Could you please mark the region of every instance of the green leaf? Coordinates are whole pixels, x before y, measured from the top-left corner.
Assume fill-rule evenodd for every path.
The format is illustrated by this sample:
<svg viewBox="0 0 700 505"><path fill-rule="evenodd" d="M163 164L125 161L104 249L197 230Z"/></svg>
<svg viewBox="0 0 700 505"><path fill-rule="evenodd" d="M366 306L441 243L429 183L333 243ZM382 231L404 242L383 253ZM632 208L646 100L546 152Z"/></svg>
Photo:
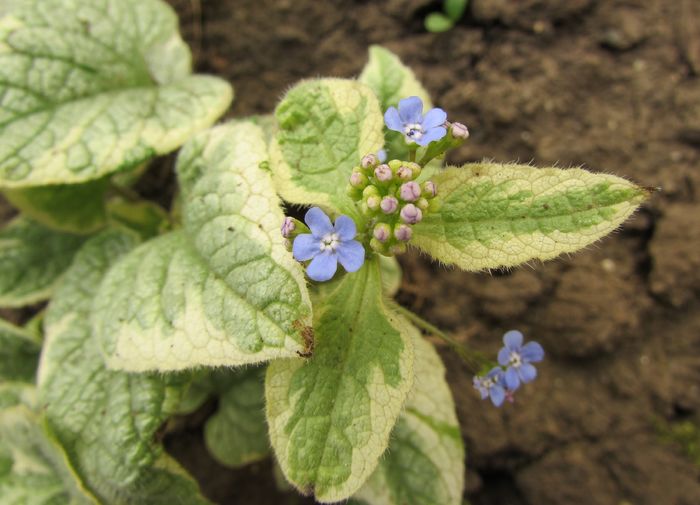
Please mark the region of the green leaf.
<svg viewBox="0 0 700 505"><path fill-rule="evenodd" d="M377 468L368 481L355 496L372 505L460 505L464 483L464 449L452 396L445 378L445 369L435 349L414 328L413 335L416 355L414 386L406 401L405 407L392 433L389 447Z"/></svg>
<svg viewBox="0 0 700 505"><path fill-rule="evenodd" d="M353 167L359 165L361 157L369 153L376 153L383 145L383 118L376 98L372 90L357 81L338 79L317 79L303 82L290 90L274 112L280 127L270 146L271 167L279 193L286 201L307 205L315 204L331 208L335 211L356 217L358 212L352 200L346 195L345 190Z"/></svg>
<svg viewBox="0 0 700 505"><path fill-rule="evenodd" d="M454 26L454 22L448 17L441 13L435 12L429 14L425 19L425 26L426 30L430 32L437 33L445 32L449 30Z"/></svg>
<svg viewBox="0 0 700 505"><path fill-rule="evenodd" d="M223 379L227 384L219 398L218 411L205 423L204 434L206 446L215 459L225 466L238 467L260 460L268 455L270 446L264 412L264 396L263 375L260 369L249 369L239 371L213 374L215 378Z"/></svg>
<svg viewBox="0 0 700 505"><path fill-rule="evenodd" d="M304 328L311 325L311 306L302 269L286 249L280 231L283 216L269 173L258 167L268 159L262 129L250 123L230 123L202 133L189 142L180 155L177 169L183 197L184 228L143 244L128 255L108 273L99 291L95 305L95 327L109 367L133 371L186 369L197 366L238 365L297 355L305 349Z"/></svg>
<svg viewBox="0 0 700 505"><path fill-rule="evenodd" d="M387 309L383 301L379 266L377 260L368 260L359 272L345 275L328 285L322 297L315 301L315 351L309 360L276 360L269 365L266 380L267 416L272 444L286 478L304 493L313 493L318 501L327 503L346 499L360 487L373 471L387 446L390 432L396 421L413 380L413 351L410 329Z"/></svg>
<svg viewBox="0 0 700 505"><path fill-rule="evenodd" d="M122 231L108 230L88 241L78 254L51 302L45 319L46 339L38 373L41 402L46 414L48 426L65 451L71 464L86 486L103 502L111 505L136 504L207 503L199 494L196 485L175 462L168 457L157 440L158 429L176 409L182 394L184 378L177 375L129 374L106 369L90 324L91 309L99 284L109 267L137 243L136 236Z"/></svg>
<svg viewBox="0 0 700 505"><path fill-rule="evenodd" d="M17 217L0 231L0 307L18 307L38 302L49 298L56 282L68 267L75 253L86 239L80 236L50 230L22 217Z"/></svg>
<svg viewBox="0 0 700 505"><path fill-rule="evenodd" d="M399 57L384 47L374 45L369 47L369 60L359 77L359 81L369 86L379 99L382 112L391 106L397 106L401 99L411 96L418 96L423 102L425 112L433 107L429 94L417 79L413 71L402 63Z"/></svg>
<svg viewBox="0 0 700 505"><path fill-rule="evenodd" d="M53 229L79 234L91 234L106 225L105 196L108 180L104 178L82 184L43 186L20 189L8 189L3 192L8 201L26 215L43 225Z"/></svg>
<svg viewBox="0 0 700 505"><path fill-rule="evenodd" d="M18 381L30 383L34 381L41 345L29 332L0 319L0 381Z"/></svg>
<svg viewBox="0 0 700 505"><path fill-rule="evenodd" d="M445 13L451 20L455 22L459 20L463 15L467 5L468 0L445 0L443 8Z"/></svg>
<svg viewBox="0 0 700 505"><path fill-rule="evenodd" d="M544 260L585 247L617 228L648 197L649 191L626 180L606 174L595 174L579 169L536 168L524 165L481 163L448 169L432 178L437 184L442 207L438 212L431 212L414 228L413 243L440 261L468 270L514 266L535 259Z"/></svg>
<svg viewBox="0 0 700 505"><path fill-rule="evenodd" d="M14 402L4 403L0 409L0 496L4 505L96 505L97 501L84 489L70 467L61 448L43 428L43 424L34 411L35 391L33 387L13 384L2 384L0 388L0 397L7 399L14 396Z"/></svg>
<svg viewBox="0 0 700 505"><path fill-rule="evenodd" d="M145 240L158 235L169 229L171 225L168 213L158 205L150 201L129 201L119 198L112 198L107 205L109 219L111 222L124 226L137 233Z"/></svg>
<svg viewBox="0 0 700 505"><path fill-rule="evenodd" d="M98 178L115 171L131 168L154 156L174 150L195 132L212 124L230 104L233 92L228 84L214 77L190 75L190 53L177 31L177 19L172 9L160 0L122 0L118 2L99 0L25 0L14 3L0 22L0 93L3 97L0 113L0 186L7 188L77 183Z"/></svg>

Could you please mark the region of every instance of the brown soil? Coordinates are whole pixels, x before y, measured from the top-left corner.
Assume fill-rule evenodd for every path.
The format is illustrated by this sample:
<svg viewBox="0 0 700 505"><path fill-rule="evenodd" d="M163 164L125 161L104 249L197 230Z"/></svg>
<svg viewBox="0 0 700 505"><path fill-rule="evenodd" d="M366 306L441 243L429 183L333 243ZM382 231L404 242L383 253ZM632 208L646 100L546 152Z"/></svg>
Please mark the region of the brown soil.
<svg viewBox="0 0 700 505"><path fill-rule="evenodd" d="M396 52L412 68L450 117L469 125L472 139L451 157L454 164L490 158L500 161L518 160L539 165L582 166L623 176L662 190L616 234L572 257L490 274L445 270L415 253L401 258L406 274L399 300L436 324L484 350L496 352L502 331L516 327L543 344L549 354L537 382L518 393L516 403L499 410L476 398L468 369L445 347L443 351L468 451L467 497L474 505L621 505L691 505L700 503L700 470L685 457L680 447L661 441L657 426L681 419L700 419L700 239L698 191L700 184L700 4L693 0L471 0L465 20L445 34L427 34L421 24L426 12L439 8L440 2L421 0L355 1L275 0L176 0L184 32L197 51L197 69L226 77L237 88L233 116L270 112L283 92L300 79L317 76L355 77L365 65L367 46L378 42ZM224 504L311 503L294 495L276 493L267 463L238 472L216 466L202 449L195 426L170 444L216 502Z"/></svg>
<svg viewBox="0 0 700 505"><path fill-rule="evenodd" d="M503 330L517 328L543 344L548 354L537 381L518 393L516 403L498 410L477 399L467 367L446 348L442 349L468 450L466 499L475 505L695 505L700 503L700 472L676 445L661 441L659 426L681 420L700 420L700 202L700 3L694 0L471 0L466 17L452 30L443 34L426 34L421 22L426 13L439 8L440 2L424 0L351 1L285 0L170 0L180 14L183 32L195 51L198 70L218 74L234 84L237 96L232 116L271 112L282 93L300 79L317 76L355 77L364 65L368 46L377 42L396 52L415 72L452 119L467 123L473 135L452 157L454 164L483 159L532 161L535 165L582 166L628 177L642 184L663 188L617 233L573 257L487 274L447 270L412 252L402 258L406 276L398 299L432 322L482 350L496 353ZM269 461L236 472L215 464L201 443L201 416L187 419L167 440L168 449L199 479L205 493L218 504L299 504L313 501L276 488ZM159 188L171 187L170 163L163 163L139 190L157 199Z"/></svg>

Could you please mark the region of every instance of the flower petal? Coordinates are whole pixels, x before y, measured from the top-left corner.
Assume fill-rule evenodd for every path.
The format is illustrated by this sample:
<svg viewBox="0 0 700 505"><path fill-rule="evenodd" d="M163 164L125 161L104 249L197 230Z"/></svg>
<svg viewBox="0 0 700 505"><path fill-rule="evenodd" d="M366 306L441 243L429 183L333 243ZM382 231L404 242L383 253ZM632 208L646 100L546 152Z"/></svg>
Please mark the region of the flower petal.
<svg viewBox="0 0 700 505"><path fill-rule="evenodd" d="M506 347L504 347L499 350L498 355L498 363L503 366L504 366L508 365L510 357L511 351Z"/></svg>
<svg viewBox="0 0 700 505"><path fill-rule="evenodd" d="M508 389L514 391L519 388L520 384L520 378L517 371L515 367L510 367L506 370L505 377L505 383Z"/></svg>
<svg viewBox="0 0 700 505"><path fill-rule="evenodd" d="M510 330L503 335L503 341L506 347L507 348L512 351L519 351L522 345L523 335L520 331L516 330Z"/></svg>
<svg viewBox="0 0 700 505"><path fill-rule="evenodd" d="M341 242L338 246L337 250L338 260L347 272L354 272L360 269L360 268L364 262L365 256L365 251L362 245L358 241L352 240L351 241Z"/></svg>
<svg viewBox="0 0 700 505"><path fill-rule="evenodd" d="M415 142L422 146L425 146L430 143L443 138L446 134L446 129L443 127L433 127L425 132L423 136Z"/></svg>
<svg viewBox="0 0 700 505"><path fill-rule="evenodd" d="M300 234L294 239L293 246L293 256L298 261L306 261L314 257L320 253L320 241L311 234Z"/></svg>
<svg viewBox="0 0 700 505"><path fill-rule="evenodd" d="M532 365L528 363L523 363L519 368L519 374L521 379L523 383L528 383L534 380L537 376L537 372L536 368Z"/></svg>
<svg viewBox="0 0 700 505"><path fill-rule="evenodd" d="M494 386L490 388L490 394L491 400L494 406L499 407L501 406L505 398L505 390L500 386Z"/></svg>
<svg viewBox="0 0 700 505"><path fill-rule="evenodd" d="M333 227L330 219L319 207L314 207L308 210L304 218L314 237L321 239L325 235L333 232Z"/></svg>
<svg viewBox="0 0 700 505"><path fill-rule="evenodd" d="M321 282L331 279L337 270L337 256L329 251L325 251L315 256L307 268L307 275L313 280Z"/></svg>
<svg viewBox="0 0 700 505"><path fill-rule="evenodd" d="M422 123L422 114L423 104L420 98L416 96L412 96L400 100L398 106L398 111L401 119L404 124L409 123Z"/></svg>
<svg viewBox="0 0 700 505"><path fill-rule="evenodd" d="M522 357L525 362L538 362L543 360L544 356L544 351L542 347L539 343L533 341L528 343L522 348L521 353Z"/></svg>
<svg viewBox="0 0 700 505"><path fill-rule="evenodd" d="M443 126L447 119L447 115L445 111L439 108L433 108L425 114L422 124L424 131L439 126Z"/></svg>
<svg viewBox="0 0 700 505"><path fill-rule="evenodd" d="M348 241L354 239L357 233L355 224L353 220L347 216L341 215L336 219L334 229L338 236L341 241Z"/></svg>
<svg viewBox="0 0 700 505"><path fill-rule="evenodd" d="M384 115L384 120L387 127L391 130L402 132L404 127L403 123L400 117L398 110L394 107L389 107Z"/></svg>

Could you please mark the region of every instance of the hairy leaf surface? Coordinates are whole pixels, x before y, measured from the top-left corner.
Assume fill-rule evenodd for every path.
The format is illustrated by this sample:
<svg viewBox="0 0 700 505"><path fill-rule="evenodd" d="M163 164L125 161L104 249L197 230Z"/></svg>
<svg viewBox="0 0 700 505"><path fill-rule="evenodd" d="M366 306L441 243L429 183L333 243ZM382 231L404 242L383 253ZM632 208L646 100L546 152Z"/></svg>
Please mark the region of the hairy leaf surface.
<svg viewBox="0 0 700 505"><path fill-rule="evenodd" d="M8 189L3 192L10 203L32 219L49 228L79 234L88 234L96 231L106 225L105 194L109 179L103 178L81 184L42 186L19 189Z"/></svg>
<svg viewBox="0 0 700 505"><path fill-rule="evenodd" d="M266 380L267 416L272 444L285 476L304 493L313 493L318 501L326 503L346 499L359 488L375 468L388 443L389 436L413 381L413 348L410 334L404 323L393 315L384 305L379 267L377 260L371 260L356 273L345 275L328 286L322 297L315 301L315 350L310 360L276 360L269 365Z"/></svg>
<svg viewBox="0 0 700 505"><path fill-rule="evenodd" d="M204 504L196 485L174 461L166 455L156 438L156 433L167 418L175 411L182 392L184 378L176 375L130 374L106 369L90 324L90 312L101 280L111 264L138 242L134 235L108 230L90 240L79 253L53 298L45 318L46 340L40 363L39 380L41 403L45 410L49 427L65 450L71 463L87 488L103 502L113 505L130 504Z"/></svg>
<svg viewBox="0 0 700 505"><path fill-rule="evenodd" d="M0 381L18 381L30 383L34 381L41 345L39 341L28 331L0 319Z"/></svg>
<svg viewBox="0 0 700 505"><path fill-rule="evenodd" d="M128 255L106 275L95 304L94 324L109 366L131 371L184 369L202 365L238 365L297 355L306 345L302 335L311 320L311 306L302 269L286 249L280 231L283 216L269 174L258 167L268 159L262 129L250 123L230 123L202 133L189 142L180 155L177 170L182 190L184 228L145 243Z"/></svg>
<svg viewBox="0 0 700 505"><path fill-rule="evenodd" d="M41 419L35 412L35 387L16 384L1 384L0 389L0 460L0 495L3 505L97 505L95 498L82 488L79 480L70 467L62 450L56 442L44 429Z"/></svg>
<svg viewBox="0 0 700 505"><path fill-rule="evenodd" d="M210 453L221 463L230 467L238 467L260 460L268 455L270 447L265 416L263 374L261 369L248 369L213 373L211 379L216 381L219 391L218 411L206 421L204 432L205 442Z"/></svg>
<svg viewBox="0 0 700 505"><path fill-rule="evenodd" d="M176 16L162 0L21 0L13 2L0 20L0 187L20 187L76 183L99 178L108 173L133 167L151 157L174 150L195 132L208 126L227 108L232 98L231 86L215 77L191 75L191 54L178 33Z"/></svg>
<svg viewBox="0 0 700 505"><path fill-rule="evenodd" d="M442 207L438 212L431 212L414 229L413 243L442 262L455 265L467 271L512 266L535 259L544 260L585 247L617 228L648 197L648 190L639 187L628 181L611 175L592 173L579 169L536 168L522 165L487 163L481 163L449 168L432 178L437 184Z"/></svg>
<svg viewBox="0 0 700 505"><path fill-rule="evenodd" d="M355 496L373 505L461 505L464 480L464 451L453 399L445 378L445 368L433 346L413 328L415 351L415 376L413 388L406 401L405 407L392 433L389 447L371 477Z"/></svg>
<svg viewBox="0 0 700 505"><path fill-rule="evenodd" d="M0 230L0 307L18 307L38 302L49 298L56 282L68 267L75 253L86 240L81 236L50 230L26 218L18 217Z"/></svg>
<svg viewBox="0 0 700 505"><path fill-rule="evenodd" d="M371 89L357 81L340 79L320 79L302 82L290 90L274 112L279 124L279 129L270 146L271 166L280 195L287 201L306 205L313 204L329 207L336 211L355 216L357 209L345 190L353 167L358 165L363 155L377 152L383 145L383 118L377 99Z"/></svg>

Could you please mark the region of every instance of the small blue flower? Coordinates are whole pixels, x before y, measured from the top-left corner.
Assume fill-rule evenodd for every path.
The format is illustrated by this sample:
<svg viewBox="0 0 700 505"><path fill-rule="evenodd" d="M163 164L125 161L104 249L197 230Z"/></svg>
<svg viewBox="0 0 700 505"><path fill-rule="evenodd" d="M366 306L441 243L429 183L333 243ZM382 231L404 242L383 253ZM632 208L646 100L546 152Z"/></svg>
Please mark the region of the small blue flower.
<svg viewBox="0 0 700 505"><path fill-rule="evenodd" d="M376 154L377 158L380 163L384 163L387 159L387 153L385 149L380 149Z"/></svg>
<svg viewBox="0 0 700 505"><path fill-rule="evenodd" d="M474 388L479 391L482 400L490 397L491 400L494 406L499 407L502 405L507 396L506 387L503 370L499 367L494 367L484 376L475 376L473 379Z"/></svg>
<svg viewBox="0 0 700 505"><path fill-rule="evenodd" d="M384 116L386 126L391 130L403 133L407 142L414 142L420 145L424 146L445 136L447 131L444 125L448 116L441 108L433 108L424 115L422 114L423 104L420 98L416 96L412 96L399 101L398 108L389 107Z"/></svg>
<svg viewBox="0 0 700 505"><path fill-rule="evenodd" d="M542 347L539 343L532 341L523 346L523 334L516 330L512 330L505 333L503 337L504 347L499 350L498 357L499 364L507 368L504 376L506 385L508 389L514 391L519 387L521 383L527 383L533 381L537 375L537 369L530 363L542 361L544 357L544 351Z"/></svg>
<svg viewBox="0 0 700 505"><path fill-rule="evenodd" d="M307 268L307 274L314 281L326 281L332 278L337 269L338 260L347 272L355 272L364 264L365 252L363 247L358 241L353 240L356 235L356 226L352 219L344 215L338 216L334 226L327 215L319 207L313 207L306 214L304 219L312 234L301 234L296 237L293 244L293 255L296 260L301 261L312 260Z"/></svg>

